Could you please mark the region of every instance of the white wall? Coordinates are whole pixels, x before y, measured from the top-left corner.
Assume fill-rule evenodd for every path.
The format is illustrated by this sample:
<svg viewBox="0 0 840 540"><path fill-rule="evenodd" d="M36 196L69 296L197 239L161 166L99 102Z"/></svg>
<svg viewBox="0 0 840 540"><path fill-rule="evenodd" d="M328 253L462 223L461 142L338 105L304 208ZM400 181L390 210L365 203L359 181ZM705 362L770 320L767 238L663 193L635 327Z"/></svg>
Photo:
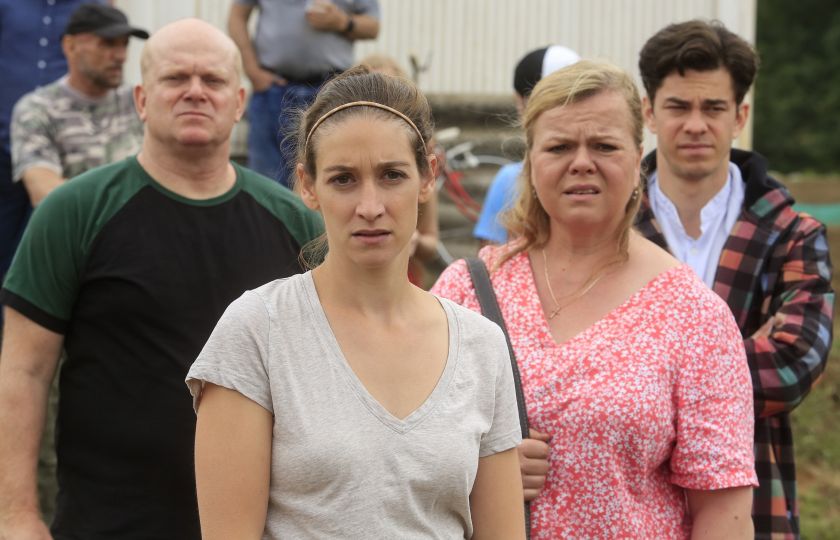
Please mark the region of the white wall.
<svg viewBox="0 0 840 540"><path fill-rule="evenodd" d="M667 24L692 18L716 18L749 41L754 43L756 0L379 0L382 13L382 26L378 39L356 44L357 59L370 52L383 52L395 57L410 74L409 56L414 56L427 69L418 76L419 86L428 93L506 96L512 94L512 73L514 65L525 52L538 47L556 43L571 47L583 56L610 60L631 73L639 80L636 64L639 50L648 37ZM152 31L173 20L191 16L200 17L224 29L231 0L116 0L115 4L128 13L131 22ZM126 75L130 82L139 81L139 44L135 39L130 50ZM743 147L750 147L751 125L737 143Z"/></svg>
<svg viewBox="0 0 840 540"><path fill-rule="evenodd" d="M752 42L755 34L755 0L381 0L382 27L379 39L357 43L357 57L373 52L385 52L393 56L409 71L409 56L413 55L429 69L419 76L419 83L426 92L441 93L508 95L511 91L512 67L527 50L555 43L563 44L576 50L583 56L607 59L636 74L637 53L646 39L665 24L696 17L720 19L730 28ZM185 17L198 16L224 29L231 0L116 0L115 4L128 13L131 22L152 31L169 22ZM128 79L135 81L139 72L136 67L140 46L132 46Z"/></svg>
<svg viewBox="0 0 840 540"><path fill-rule="evenodd" d="M378 40L357 44L357 58L372 52L386 52L396 58L410 74L412 55L428 69L418 75L418 84L427 93L494 95L511 95L513 67L527 51L551 44L567 45L585 57L609 60L632 74L642 88L637 66L639 51L646 40L665 25L694 18L717 19L751 43L755 41L756 0L384 0L379 0L382 11L382 27ZM739 148L751 147L752 117L736 144ZM655 139L646 131L645 148L655 147Z"/></svg>
<svg viewBox="0 0 840 540"><path fill-rule="evenodd" d="M198 17L208 21L224 29L228 10L231 0L115 0L114 5L125 12L132 24L152 32L166 24L182 18L191 17ZM139 59L142 46L142 40L132 39L129 49L129 56L126 66L126 80L132 83L139 82Z"/></svg>
<svg viewBox="0 0 840 540"><path fill-rule="evenodd" d="M550 44L564 44L586 57L607 59L633 73L637 73L636 64L639 50L648 37L667 24L692 18L717 18L750 41L754 40L755 0L423 0L380 0L382 11L382 29L378 40L357 44L358 53L387 52L408 68L410 54L429 64L428 71L420 75L419 82L424 91L436 93L510 94L513 66L526 51Z"/></svg>

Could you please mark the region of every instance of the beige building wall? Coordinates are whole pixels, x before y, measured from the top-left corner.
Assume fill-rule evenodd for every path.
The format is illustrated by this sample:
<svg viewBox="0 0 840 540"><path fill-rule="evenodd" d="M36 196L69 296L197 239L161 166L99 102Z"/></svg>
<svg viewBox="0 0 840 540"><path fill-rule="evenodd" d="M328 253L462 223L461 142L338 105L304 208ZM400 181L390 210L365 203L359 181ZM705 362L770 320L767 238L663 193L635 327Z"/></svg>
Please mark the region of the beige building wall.
<svg viewBox="0 0 840 540"><path fill-rule="evenodd" d="M511 94L512 68L525 51L555 43L571 47L585 57L607 59L632 73L639 80L636 64L638 51L649 36L666 24L693 18L719 19L729 28L751 42L755 39L756 0L380 0L383 27L377 40L357 43L357 58L372 52L383 52L395 57L410 74L413 59L421 71L416 72L419 86L428 93L485 96L505 96ZM132 22L153 31L164 24L182 17L195 16L200 17L224 29L227 12L232 0L116 0L116 5L127 12ZM139 44L135 43L130 52L128 78L133 82L139 80ZM749 148L752 129L747 129L737 144Z"/></svg>

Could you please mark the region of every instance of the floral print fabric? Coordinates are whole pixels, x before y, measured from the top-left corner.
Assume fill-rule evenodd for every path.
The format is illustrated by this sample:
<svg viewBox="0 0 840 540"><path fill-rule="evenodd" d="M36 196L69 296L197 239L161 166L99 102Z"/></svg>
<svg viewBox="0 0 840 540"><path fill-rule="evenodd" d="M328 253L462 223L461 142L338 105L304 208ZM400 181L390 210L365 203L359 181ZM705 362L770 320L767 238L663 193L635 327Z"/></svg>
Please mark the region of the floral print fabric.
<svg viewBox="0 0 840 540"><path fill-rule="evenodd" d="M537 294L528 255L521 253L490 274L513 345L521 373L531 428L550 434L550 469L544 489L532 504L532 538L689 538L690 528L683 488L705 490L756 485L752 453L753 417L751 382L741 336L727 306L684 265L663 272L602 319L561 345L552 338ZM459 260L443 273L431 291L480 312L466 265ZM479 254L490 269L504 248L488 247Z"/></svg>

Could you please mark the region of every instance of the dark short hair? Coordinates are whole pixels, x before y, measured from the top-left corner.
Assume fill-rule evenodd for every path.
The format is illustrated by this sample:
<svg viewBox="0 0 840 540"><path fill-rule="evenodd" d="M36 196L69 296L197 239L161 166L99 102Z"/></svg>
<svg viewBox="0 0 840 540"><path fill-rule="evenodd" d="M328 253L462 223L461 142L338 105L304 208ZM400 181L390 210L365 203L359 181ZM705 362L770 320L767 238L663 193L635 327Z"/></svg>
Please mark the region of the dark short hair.
<svg viewBox="0 0 840 540"><path fill-rule="evenodd" d="M692 20L666 26L647 41L640 52L639 67L643 83L649 98L652 102L664 79L675 71L684 77L686 70L706 71L715 70L721 67L725 68L732 78L736 104L740 104L753 82L759 65L759 58L753 47L741 37L730 31L719 21Z"/></svg>

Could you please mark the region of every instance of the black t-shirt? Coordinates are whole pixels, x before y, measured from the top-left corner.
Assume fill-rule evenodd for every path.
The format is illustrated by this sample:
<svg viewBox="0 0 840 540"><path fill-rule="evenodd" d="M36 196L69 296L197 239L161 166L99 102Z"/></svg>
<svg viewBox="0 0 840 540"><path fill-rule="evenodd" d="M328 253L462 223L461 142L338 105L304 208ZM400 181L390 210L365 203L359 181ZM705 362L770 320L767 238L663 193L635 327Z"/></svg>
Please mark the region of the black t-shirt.
<svg viewBox="0 0 840 540"><path fill-rule="evenodd" d="M0 293L1 301L44 327L65 335L66 360L61 368L57 445L59 493L53 530L56 538L187 539L200 538L196 503L193 456L195 417L184 377L227 305L249 288L300 272L299 248L322 232L321 218L307 210L295 195L271 181L236 165L237 184L223 196L208 200L189 200L167 190L148 176L134 157L84 174L56 190L35 211Z"/></svg>

